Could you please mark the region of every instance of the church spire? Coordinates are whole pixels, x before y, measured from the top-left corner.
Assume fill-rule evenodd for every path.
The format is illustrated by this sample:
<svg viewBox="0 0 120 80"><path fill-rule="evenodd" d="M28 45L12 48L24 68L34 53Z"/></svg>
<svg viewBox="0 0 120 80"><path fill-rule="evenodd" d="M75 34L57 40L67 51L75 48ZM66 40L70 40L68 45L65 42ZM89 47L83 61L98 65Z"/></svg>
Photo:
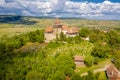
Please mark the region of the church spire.
<svg viewBox="0 0 120 80"><path fill-rule="evenodd" d="M61 22L57 17L54 23L56 24L60 24Z"/></svg>

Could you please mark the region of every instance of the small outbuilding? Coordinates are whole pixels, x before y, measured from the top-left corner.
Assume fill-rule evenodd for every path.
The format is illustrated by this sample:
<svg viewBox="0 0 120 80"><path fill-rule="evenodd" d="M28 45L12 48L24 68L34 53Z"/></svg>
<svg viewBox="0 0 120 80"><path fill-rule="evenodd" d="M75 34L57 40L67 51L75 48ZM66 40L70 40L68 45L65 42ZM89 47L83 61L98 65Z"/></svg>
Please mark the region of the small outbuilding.
<svg viewBox="0 0 120 80"><path fill-rule="evenodd" d="M120 71L113 65L109 66L106 70L106 73L109 79L110 80L120 80Z"/></svg>
<svg viewBox="0 0 120 80"><path fill-rule="evenodd" d="M81 56L76 55L75 57L74 55L74 61L77 66L81 66L84 65L84 58Z"/></svg>

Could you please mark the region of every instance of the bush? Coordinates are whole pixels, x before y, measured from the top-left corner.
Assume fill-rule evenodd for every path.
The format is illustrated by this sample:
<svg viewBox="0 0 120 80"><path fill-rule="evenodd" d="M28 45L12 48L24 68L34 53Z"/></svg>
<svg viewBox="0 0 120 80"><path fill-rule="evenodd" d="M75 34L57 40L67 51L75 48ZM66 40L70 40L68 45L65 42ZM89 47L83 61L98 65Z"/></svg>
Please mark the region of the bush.
<svg viewBox="0 0 120 80"><path fill-rule="evenodd" d="M73 74L70 79L71 80L80 80L80 74L74 73Z"/></svg>
<svg viewBox="0 0 120 80"><path fill-rule="evenodd" d="M105 41L106 43L107 39L106 33L103 32L99 30L93 30L92 34L91 32L89 36L90 38L90 42L94 43L100 41Z"/></svg>
<svg viewBox="0 0 120 80"><path fill-rule="evenodd" d="M100 60L98 57L94 57L94 64L98 64Z"/></svg>
<svg viewBox="0 0 120 80"><path fill-rule="evenodd" d="M91 31L86 28L82 28L79 33L80 36L83 37L88 37L90 33L90 32Z"/></svg>
<svg viewBox="0 0 120 80"><path fill-rule="evenodd" d="M114 53L114 59L113 57L114 61L113 62L117 68L118 69L120 70L120 50L116 50Z"/></svg>
<svg viewBox="0 0 120 80"><path fill-rule="evenodd" d="M85 57L84 61L87 66L89 67L93 65L94 61L94 57L92 56L88 56L86 57Z"/></svg>
<svg viewBox="0 0 120 80"><path fill-rule="evenodd" d="M95 44L95 48L94 46L93 50L91 54L96 57L103 58L107 58L109 56L111 48L110 50L110 47L108 45L101 43L103 42L97 42L99 43Z"/></svg>

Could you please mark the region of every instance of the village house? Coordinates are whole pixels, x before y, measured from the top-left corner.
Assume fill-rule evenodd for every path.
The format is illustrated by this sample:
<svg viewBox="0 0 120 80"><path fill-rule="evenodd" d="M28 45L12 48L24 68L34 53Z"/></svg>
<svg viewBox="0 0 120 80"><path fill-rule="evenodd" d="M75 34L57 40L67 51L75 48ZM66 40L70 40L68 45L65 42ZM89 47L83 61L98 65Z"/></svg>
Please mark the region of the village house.
<svg viewBox="0 0 120 80"><path fill-rule="evenodd" d="M77 27L69 27L65 25L62 25L61 21L58 19L56 19L52 27L47 27L45 30L45 35L44 33L45 37L45 42L50 42L52 40L56 39L58 37L59 38L60 37L60 33L63 32L66 36L67 37L72 37L76 36L79 32L79 28Z"/></svg>
<svg viewBox="0 0 120 80"><path fill-rule="evenodd" d="M112 66L109 66L106 70L107 75L109 79L110 80L120 80L120 71L118 70L117 69L114 65L110 65Z"/></svg>
<svg viewBox="0 0 120 80"><path fill-rule="evenodd" d="M74 55L74 62L76 65L77 66L83 66L84 64L84 58L81 56L76 55L75 57Z"/></svg>

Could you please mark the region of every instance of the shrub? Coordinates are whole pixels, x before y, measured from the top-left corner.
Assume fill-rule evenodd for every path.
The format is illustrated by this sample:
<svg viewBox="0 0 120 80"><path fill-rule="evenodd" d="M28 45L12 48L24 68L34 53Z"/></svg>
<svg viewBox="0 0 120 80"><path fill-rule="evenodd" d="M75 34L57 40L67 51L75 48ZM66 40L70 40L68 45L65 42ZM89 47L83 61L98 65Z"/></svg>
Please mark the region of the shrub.
<svg viewBox="0 0 120 80"><path fill-rule="evenodd" d="M73 74L70 79L71 80L80 80L80 75L76 73L73 73Z"/></svg>
<svg viewBox="0 0 120 80"><path fill-rule="evenodd" d="M86 57L85 57L84 61L87 66L89 67L93 65L94 61L94 57L92 56L88 56Z"/></svg>
<svg viewBox="0 0 120 80"><path fill-rule="evenodd" d="M98 57L94 57L94 64L98 64L100 60Z"/></svg>

